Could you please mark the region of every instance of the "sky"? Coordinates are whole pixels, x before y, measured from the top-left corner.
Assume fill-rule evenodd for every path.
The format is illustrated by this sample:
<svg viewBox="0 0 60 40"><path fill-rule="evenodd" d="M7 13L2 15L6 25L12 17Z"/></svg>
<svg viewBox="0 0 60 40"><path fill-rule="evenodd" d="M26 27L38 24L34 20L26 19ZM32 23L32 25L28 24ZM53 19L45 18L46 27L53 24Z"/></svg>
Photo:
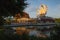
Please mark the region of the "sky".
<svg viewBox="0 0 60 40"><path fill-rule="evenodd" d="M36 15L37 11L42 3L43 4L44 4L48 6L48 11L46 15L47 16L55 18L60 18L60 0L27 0L26 2L29 4L25 9L24 11L28 13L31 18L36 18Z"/></svg>

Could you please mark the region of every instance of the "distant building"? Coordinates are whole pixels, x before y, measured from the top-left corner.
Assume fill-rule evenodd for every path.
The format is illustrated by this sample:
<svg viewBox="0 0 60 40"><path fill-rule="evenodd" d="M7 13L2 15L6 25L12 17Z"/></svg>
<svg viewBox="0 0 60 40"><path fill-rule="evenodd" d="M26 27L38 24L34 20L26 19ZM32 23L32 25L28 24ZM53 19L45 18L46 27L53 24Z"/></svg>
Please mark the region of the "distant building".
<svg viewBox="0 0 60 40"><path fill-rule="evenodd" d="M37 17L41 17L46 15L47 13L48 8L47 5L43 4L41 4L39 9L37 13Z"/></svg>
<svg viewBox="0 0 60 40"><path fill-rule="evenodd" d="M23 12L21 18L30 18L29 14L25 12Z"/></svg>
<svg viewBox="0 0 60 40"><path fill-rule="evenodd" d="M55 22L54 18L50 17L48 17L46 16L48 8L47 5L43 4L41 6L40 4L40 9L38 10L37 17L37 23L48 23L46 22L51 23L51 22L54 23Z"/></svg>
<svg viewBox="0 0 60 40"><path fill-rule="evenodd" d="M47 16L43 17L37 18L37 22L41 22L45 23L49 22L47 23L54 23L55 21L55 19L50 17L45 17Z"/></svg>

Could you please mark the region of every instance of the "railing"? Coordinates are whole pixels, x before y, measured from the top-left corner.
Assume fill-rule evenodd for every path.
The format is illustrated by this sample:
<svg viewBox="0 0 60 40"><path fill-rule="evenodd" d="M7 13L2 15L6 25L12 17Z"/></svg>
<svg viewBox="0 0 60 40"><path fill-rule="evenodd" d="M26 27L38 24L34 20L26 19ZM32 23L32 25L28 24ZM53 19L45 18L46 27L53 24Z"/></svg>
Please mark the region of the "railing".
<svg viewBox="0 0 60 40"><path fill-rule="evenodd" d="M47 26L52 27L50 26L54 27L58 25L59 27L60 25L60 23L39 23L35 24L15 24L7 25L3 25L5 28L10 27L24 27L22 26L27 27L25 26L29 27L34 26L35 28L35 25L38 29L40 27ZM10 30L6 29L8 34L10 34L10 31L12 33L16 31L14 30ZM43 30L47 31L46 30L50 32L54 29L48 29L50 30L47 29L42 29ZM40 29L41 32L41 28Z"/></svg>
<svg viewBox="0 0 60 40"><path fill-rule="evenodd" d="M5 25L2 26L6 27L15 27L26 26L53 26L60 25L60 23L40 23L34 24L30 23L32 24L15 24Z"/></svg>

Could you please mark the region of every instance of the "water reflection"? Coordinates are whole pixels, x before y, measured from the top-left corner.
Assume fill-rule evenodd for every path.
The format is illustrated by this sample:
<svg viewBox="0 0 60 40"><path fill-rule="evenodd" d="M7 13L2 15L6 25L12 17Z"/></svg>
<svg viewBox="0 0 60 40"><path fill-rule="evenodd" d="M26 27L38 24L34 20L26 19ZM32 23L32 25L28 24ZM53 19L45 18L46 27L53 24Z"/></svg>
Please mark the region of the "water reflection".
<svg viewBox="0 0 60 40"><path fill-rule="evenodd" d="M30 26L32 27L28 26L30 27L13 27L14 31L15 29L17 34L22 34L23 36L23 33L26 33L30 36L43 37L50 37L50 35L51 29L46 27L47 26L43 27L38 27L34 26L36 27Z"/></svg>

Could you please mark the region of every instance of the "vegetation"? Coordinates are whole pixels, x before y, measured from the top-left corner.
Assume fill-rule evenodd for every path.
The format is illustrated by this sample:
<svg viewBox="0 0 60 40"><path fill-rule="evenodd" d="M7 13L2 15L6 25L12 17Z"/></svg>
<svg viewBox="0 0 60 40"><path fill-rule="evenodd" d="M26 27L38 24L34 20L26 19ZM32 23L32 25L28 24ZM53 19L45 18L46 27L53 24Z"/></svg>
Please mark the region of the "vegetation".
<svg viewBox="0 0 60 40"><path fill-rule="evenodd" d="M19 13L20 14L24 14L23 11L27 6L27 4L28 3L24 2L28 0L0 0L0 26L5 23L4 22L3 20L5 19L2 19L2 15L4 17L10 16L14 16ZM9 22L8 22L9 24L11 23ZM20 16L20 15L19 14L19 16Z"/></svg>
<svg viewBox="0 0 60 40"><path fill-rule="evenodd" d="M15 15L17 13L23 12L23 11L25 8L27 4L25 1L27 0L0 0L0 16L8 16Z"/></svg>
<svg viewBox="0 0 60 40"><path fill-rule="evenodd" d="M27 34L24 33L23 35L19 35L19 34L14 34L11 32L11 33L6 33L5 30L0 30L0 40L60 40L60 27L58 26L58 27L54 27L53 30L55 30L55 33L53 31L51 32L51 36L47 38L42 38L42 37L35 37L35 36L30 36ZM10 30L10 29L9 29ZM11 33L12 33L12 34Z"/></svg>
<svg viewBox="0 0 60 40"><path fill-rule="evenodd" d="M56 22L60 23L60 18L55 18L55 22Z"/></svg>
<svg viewBox="0 0 60 40"><path fill-rule="evenodd" d="M0 17L0 26L2 26L5 22L4 18L2 17Z"/></svg>
<svg viewBox="0 0 60 40"><path fill-rule="evenodd" d="M27 4L27 3L24 2L27 0L0 0L0 40L60 40L60 27L59 26L57 27L52 28L55 30L55 33L51 32L51 36L48 38L43 38L32 36L31 37L27 34L24 33L23 35L13 34L13 32L10 33L11 28L8 28L8 30L4 28L1 26L4 25L5 21L3 17L1 16L14 16L14 15L19 13L23 16L22 17L24 16L25 17L27 17L28 14L25 14L25 16L21 14L21 13L25 13L23 11L25 8ZM60 18L57 19L56 17L55 21L60 23ZM8 32L5 31L7 30ZM29 19L29 16L28 17ZM8 20L8 22L9 22L9 21ZM13 30L12 29L12 31L13 31Z"/></svg>

